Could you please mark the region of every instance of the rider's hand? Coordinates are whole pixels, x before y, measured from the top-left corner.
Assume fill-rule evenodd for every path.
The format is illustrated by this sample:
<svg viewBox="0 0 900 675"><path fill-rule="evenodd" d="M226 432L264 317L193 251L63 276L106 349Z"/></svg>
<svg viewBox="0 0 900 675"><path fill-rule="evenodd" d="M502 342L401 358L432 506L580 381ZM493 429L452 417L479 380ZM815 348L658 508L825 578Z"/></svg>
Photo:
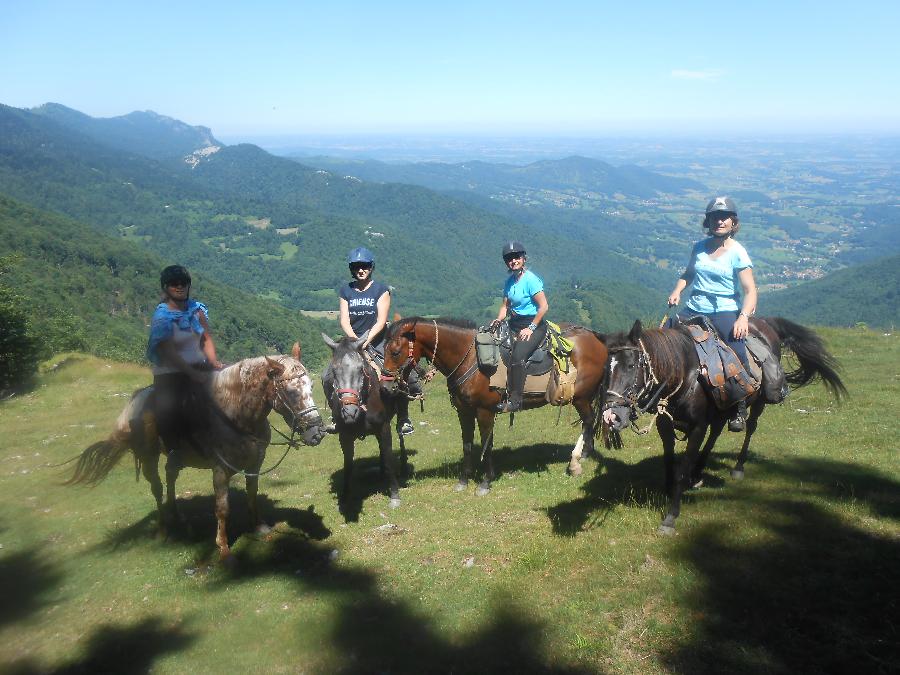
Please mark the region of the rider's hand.
<svg viewBox="0 0 900 675"><path fill-rule="evenodd" d="M214 370L221 370L224 368L224 364L218 360L214 360L210 362L210 364Z"/></svg>
<svg viewBox="0 0 900 675"><path fill-rule="evenodd" d="M527 341L533 335L533 331L527 327L521 330L518 335L518 339L521 341Z"/></svg>
<svg viewBox="0 0 900 675"><path fill-rule="evenodd" d="M489 327L492 332L496 331L500 326L502 324L502 320L500 319L494 319L491 323Z"/></svg>
<svg viewBox="0 0 900 675"><path fill-rule="evenodd" d="M733 333L735 339L743 339L749 334L749 320L747 316L743 314L740 314L734 324Z"/></svg>
<svg viewBox="0 0 900 675"><path fill-rule="evenodd" d="M669 295L667 302L669 307L679 305L680 299L680 293L676 292L674 292Z"/></svg>

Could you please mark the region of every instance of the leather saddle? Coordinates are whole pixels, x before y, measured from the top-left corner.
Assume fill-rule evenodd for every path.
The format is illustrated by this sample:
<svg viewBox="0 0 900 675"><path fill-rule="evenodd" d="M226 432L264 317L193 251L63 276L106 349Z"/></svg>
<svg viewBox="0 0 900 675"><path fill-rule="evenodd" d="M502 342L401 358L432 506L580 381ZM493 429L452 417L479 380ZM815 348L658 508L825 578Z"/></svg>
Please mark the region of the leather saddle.
<svg viewBox="0 0 900 675"><path fill-rule="evenodd" d="M546 339L545 342L530 356L526 362L526 376L534 376L543 375L549 372L553 366L554 360L549 352L546 348L547 344ZM501 326L500 331L500 340L499 344L501 360L506 368L510 369L512 347L511 340L511 336L508 325L505 321Z"/></svg>

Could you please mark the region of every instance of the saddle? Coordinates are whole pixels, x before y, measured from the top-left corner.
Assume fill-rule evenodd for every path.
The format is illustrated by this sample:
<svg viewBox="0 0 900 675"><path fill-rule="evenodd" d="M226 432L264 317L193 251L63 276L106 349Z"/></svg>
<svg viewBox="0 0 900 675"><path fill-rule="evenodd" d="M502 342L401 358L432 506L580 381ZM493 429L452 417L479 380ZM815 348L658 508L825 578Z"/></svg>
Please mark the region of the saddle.
<svg viewBox="0 0 900 675"><path fill-rule="evenodd" d="M692 336L700 364L700 373L717 407L721 410L728 409L752 395L760 388L760 382L748 373L735 353L720 336L706 317L698 316L689 320L684 324Z"/></svg>

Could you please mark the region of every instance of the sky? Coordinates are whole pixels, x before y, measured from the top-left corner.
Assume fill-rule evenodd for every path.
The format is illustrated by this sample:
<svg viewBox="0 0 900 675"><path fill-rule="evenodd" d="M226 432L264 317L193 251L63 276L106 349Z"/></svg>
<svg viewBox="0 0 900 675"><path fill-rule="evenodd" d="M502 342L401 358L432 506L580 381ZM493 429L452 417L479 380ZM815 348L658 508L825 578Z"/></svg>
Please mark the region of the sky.
<svg viewBox="0 0 900 675"><path fill-rule="evenodd" d="M356 2L265 1L172 2L0 0L0 103L25 108L55 101L95 117L109 117L150 109L224 135L379 133L400 134L608 135L618 133L900 133L900 2L770 0L735 2L648 1L534 2Z"/></svg>

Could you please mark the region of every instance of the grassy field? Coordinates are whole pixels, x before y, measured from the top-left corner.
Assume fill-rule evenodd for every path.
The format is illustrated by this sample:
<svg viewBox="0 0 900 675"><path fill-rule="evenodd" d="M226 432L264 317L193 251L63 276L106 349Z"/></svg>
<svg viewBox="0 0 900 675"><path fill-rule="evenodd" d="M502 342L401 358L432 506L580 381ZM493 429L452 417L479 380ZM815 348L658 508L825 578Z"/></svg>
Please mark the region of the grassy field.
<svg viewBox="0 0 900 675"><path fill-rule="evenodd" d="M900 370L900 338L872 332L827 330L822 332L842 364L851 399L838 408L819 384L802 389L763 416L742 483L728 477L740 440L734 433L722 439L702 487L686 498L675 538L656 535L663 505L661 448L657 436L625 435L625 449L605 452L601 465L589 460L580 479L564 475L575 434L572 410L545 409L520 415L511 430L503 419L496 432L498 479L487 498L453 491L460 457L459 429L442 381L431 384L425 413L414 412L418 430L409 440L412 470L400 509L390 511L378 473L374 439L357 444L356 500L344 519L335 503L343 465L336 439L291 453L276 473L261 480L263 515L276 526L270 538L251 536L241 480L233 480L231 534L238 563L233 570L216 563L211 473L187 470L179 482L180 507L188 525L165 541L155 539L155 506L145 482L135 483L133 466L126 459L98 488L62 487L66 469L49 468L105 436L131 391L150 380L146 369L75 356L43 375L33 393L0 403L0 598L0 672L282 672L327 673L610 672L890 672L900 663L900 468L897 419Z"/></svg>

